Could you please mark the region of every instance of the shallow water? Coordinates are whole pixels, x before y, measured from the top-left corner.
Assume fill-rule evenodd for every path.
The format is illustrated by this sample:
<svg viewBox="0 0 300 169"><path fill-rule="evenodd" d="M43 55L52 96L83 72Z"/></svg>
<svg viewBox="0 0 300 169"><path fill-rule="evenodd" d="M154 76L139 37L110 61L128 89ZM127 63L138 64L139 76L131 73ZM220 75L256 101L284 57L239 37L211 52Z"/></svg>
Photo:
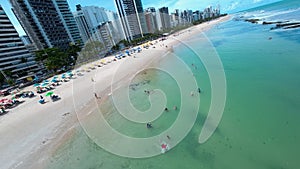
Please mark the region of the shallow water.
<svg viewBox="0 0 300 169"><path fill-rule="evenodd" d="M267 26L238 21L229 21L216 26L205 34L216 48L225 70L227 83L227 94L226 105L222 120L216 131L208 141L203 144L198 144L198 138L210 105L211 93L209 77L198 56L194 54L191 48L197 51L202 55L206 55L204 47L205 43L200 35L187 42L190 49L182 45L175 48L175 54L181 58L192 71L202 91L199 113L192 129L184 139L175 147L165 154L149 158L135 159L120 157L109 153L98 146L78 127L75 137L67 143L52 157L48 169L73 168L115 169L120 168L164 168L168 169L193 168L209 169L213 168L220 169L246 169L285 168L293 169L298 168L300 134L299 130L300 108L300 80L299 76L300 68L300 60L299 56L300 42L292 39L299 39L299 35L292 32L271 32ZM123 134L135 137L150 137L158 134L172 125L179 112L171 109L175 104L180 110L180 92L175 80L166 73L156 70L149 70L144 73L139 74L132 82L134 89L130 89L130 97L133 105L140 110L147 110L150 105L144 90L159 88L164 91L167 97L167 106L170 110L153 122L154 129L148 130L144 124L133 123L123 118L114 108L110 99L100 107L107 112L105 116L110 125ZM159 64L164 67L173 62L169 60L165 60Z"/></svg>

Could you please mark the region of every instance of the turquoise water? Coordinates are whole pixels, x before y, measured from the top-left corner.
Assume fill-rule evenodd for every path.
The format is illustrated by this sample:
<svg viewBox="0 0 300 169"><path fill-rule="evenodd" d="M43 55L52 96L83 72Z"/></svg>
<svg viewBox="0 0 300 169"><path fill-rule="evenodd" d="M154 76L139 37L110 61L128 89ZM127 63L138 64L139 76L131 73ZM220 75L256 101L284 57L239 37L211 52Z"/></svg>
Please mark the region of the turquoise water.
<svg viewBox="0 0 300 169"><path fill-rule="evenodd" d="M227 83L227 94L226 105L222 120L213 136L204 144L198 144L198 138L210 105L211 93L209 77L199 58L190 49L182 45L175 48L175 54L185 61L192 71L202 91L200 108L196 122L192 129L182 142L165 154L151 158L135 159L120 157L105 151L88 138L81 128L77 129L75 136L60 148L52 157L48 166L49 169L77 168L92 169L116 169L128 168L132 169L149 168L179 169L183 168L212 169L275 169L279 168L290 169L299 168L300 142L299 122L300 118L300 88L300 59L299 54L300 44L298 30L280 32L270 31L268 26L251 24L246 22L233 20L220 24L209 31L205 34L216 48L225 70ZM172 125L179 113L171 108L175 105L180 109L180 92L175 80L166 73L156 70L149 70L145 73L141 73L131 82L136 85L134 90L130 89L130 97L134 106L141 110L147 110L150 105L143 91L159 88L164 91L168 99L167 107L171 110L152 123L154 127L151 131L146 129L144 124L131 123L118 114L110 100L102 105L102 109L107 111L106 119L115 129L127 135L137 137L147 137L156 135ZM198 36L188 42L189 46L201 54L205 55L203 47L204 43ZM171 63L169 59L159 63L162 67ZM196 65L197 69L191 65Z"/></svg>

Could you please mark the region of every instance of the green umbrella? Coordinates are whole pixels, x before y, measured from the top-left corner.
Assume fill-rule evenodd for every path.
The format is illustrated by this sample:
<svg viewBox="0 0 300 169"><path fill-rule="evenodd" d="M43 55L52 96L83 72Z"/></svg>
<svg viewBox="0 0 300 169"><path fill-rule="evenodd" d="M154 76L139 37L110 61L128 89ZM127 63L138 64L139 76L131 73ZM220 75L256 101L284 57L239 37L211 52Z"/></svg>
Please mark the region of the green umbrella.
<svg viewBox="0 0 300 169"><path fill-rule="evenodd" d="M51 91L49 92L47 92L45 96L50 96L55 92Z"/></svg>

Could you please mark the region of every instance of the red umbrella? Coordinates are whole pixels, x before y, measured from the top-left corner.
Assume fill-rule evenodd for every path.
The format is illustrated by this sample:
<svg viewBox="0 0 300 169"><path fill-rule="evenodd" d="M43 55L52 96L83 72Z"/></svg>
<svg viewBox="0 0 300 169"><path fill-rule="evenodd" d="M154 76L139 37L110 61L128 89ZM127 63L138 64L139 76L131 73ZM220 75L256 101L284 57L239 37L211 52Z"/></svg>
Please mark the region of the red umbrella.
<svg viewBox="0 0 300 169"><path fill-rule="evenodd" d="M6 98L4 98L0 100L1 103L3 103L7 101L9 99Z"/></svg>

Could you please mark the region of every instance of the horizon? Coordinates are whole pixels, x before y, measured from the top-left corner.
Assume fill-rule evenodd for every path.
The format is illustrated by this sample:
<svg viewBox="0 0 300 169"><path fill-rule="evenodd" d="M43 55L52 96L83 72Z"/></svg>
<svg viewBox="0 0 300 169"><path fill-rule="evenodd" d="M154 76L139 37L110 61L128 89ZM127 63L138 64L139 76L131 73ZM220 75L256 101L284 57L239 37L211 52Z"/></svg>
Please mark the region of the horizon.
<svg viewBox="0 0 300 169"><path fill-rule="evenodd" d="M168 1L164 0L142 0L143 8L145 9L149 7L155 7L156 9L162 7L168 7L170 13L176 9L184 10L186 9L193 10L204 10L205 7L211 6L215 7L220 4L221 13L234 13L245 10L277 2L283 0L243 0L245 1L239 0L233 1L229 0L225 0L221 2L219 0L215 0L209 1L210 0L205 0L200 4L195 6L196 0L172 0ZM83 0L68 0L69 7L72 13L76 10L76 5L79 4L82 6L98 6L116 12L115 4L113 0L106 1L88 0L89 1ZM22 27L13 13L11 9L12 8L9 0L5 0L1 5L20 36L24 36L26 34ZM176 7L180 6L181 8Z"/></svg>

